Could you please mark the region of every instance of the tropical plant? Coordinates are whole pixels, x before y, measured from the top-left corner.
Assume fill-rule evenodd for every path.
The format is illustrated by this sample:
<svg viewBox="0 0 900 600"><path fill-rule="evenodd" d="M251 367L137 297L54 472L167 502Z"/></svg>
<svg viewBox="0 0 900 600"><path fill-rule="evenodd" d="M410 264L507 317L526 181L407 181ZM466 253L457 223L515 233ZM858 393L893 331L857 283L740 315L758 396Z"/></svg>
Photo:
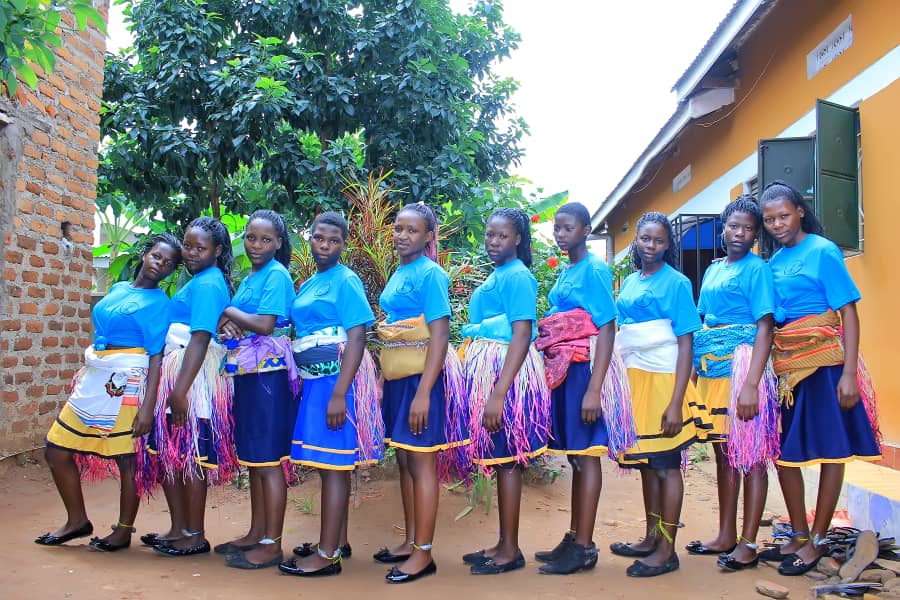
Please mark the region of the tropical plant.
<svg viewBox="0 0 900 600"><path fill-rule="evenodd" d="M56 56L53 49L62 47L62 40L58 33L63 26L62 15L69 10L74 16L78 30L84 30L90 20L101 32L106 33L106 24L90 0L7 0L0 3L0 79L10 96L17 92L19 78L32 89L37 87L38 77L35 66L46 74L50 74L55 68Z"/></svg>

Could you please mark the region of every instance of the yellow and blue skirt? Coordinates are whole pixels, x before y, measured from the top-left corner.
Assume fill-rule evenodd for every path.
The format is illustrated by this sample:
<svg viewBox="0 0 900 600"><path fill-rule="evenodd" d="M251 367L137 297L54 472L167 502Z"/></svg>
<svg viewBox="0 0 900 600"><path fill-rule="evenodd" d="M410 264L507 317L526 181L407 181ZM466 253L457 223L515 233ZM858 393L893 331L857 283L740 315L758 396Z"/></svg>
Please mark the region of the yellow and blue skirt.
<svg viewBox="0 0 900 600"><path fill-rule="evenodd" d="M706 442L721 443L727 441L730 427L729 409L732 381L731 377L719 377L713 378L700 376L697 380L696 390L701 400L708 410L711 427L706 433Z"/></svg>

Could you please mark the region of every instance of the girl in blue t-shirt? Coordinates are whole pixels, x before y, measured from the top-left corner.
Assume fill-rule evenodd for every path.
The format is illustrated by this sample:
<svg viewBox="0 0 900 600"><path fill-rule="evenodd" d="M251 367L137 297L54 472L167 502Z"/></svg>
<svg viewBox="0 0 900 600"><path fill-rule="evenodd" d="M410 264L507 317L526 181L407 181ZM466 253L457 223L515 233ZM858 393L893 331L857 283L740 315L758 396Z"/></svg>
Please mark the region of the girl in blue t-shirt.
<svg viewBox="0 0 900 600"><path fill-rule="evenodd" d="M597 548L592 540L602 483L602 458L609 450L610 436L601 406L601 394L612 356L615 328L616 308L612 291L612 277L608 265L587 249L587 237L591 231L590 214L584 205L572 202L561 206L554 217L554 238L560 250L568 253L569 263L560 273L548 296L550 308L539 324L540 334L535 344L543 353L548 385L551 389L552 429L549 451L565 455L572 466L572 483L570 528L555 549L534 554L538 561L547 563L540 568L541 573L566 574L595 567L597 560Z"/></svg>
<svg viewBox="0 0 900 600"><path fill-rule="evenodd" d="M231 273L233 258L228 231L220 221L209 217L200 217L191 222L186 229L182 243L183 263L193 278L175 294L170 305L168 330L159 387L156 422L147 444L158 456L164 477L163 486L170 512L171 528L165 535L147 534L140 539L159 553L169 556L186 556L210 552L211 548L204 535L205 505L208 484L229 482L237 467L234 455L231 411L232 391L231 381L219 372L226 350L213 339L220 316L230 301Z"/></svg>
<svg viewBox="0 0 900 600"><path fill-rule="evenodd" d="M550 397L540 356L532 343L535 335L537 283L529 269L532 262L531 239L529 219L522 209L501 208L494 211L486 222L484 248L496 268L474 292L469 309L469 323L462 330L463 337L471 339L465 357L467 391L471 408L470 427L474 462L483 467L496 467L500 531L499 540L493 547L463 555L463 561L471 565L470 572L477 575L493 575L524 568L525 560L518 543L518 536L523 470L531 459L545 452L550 431Z"/></svg>
<svg viewBox="0 0 900 600"><path fill-rule="evenodd" d="M629 251L635 270L622 284L617 302L620 329L616 337L615 346L627 368L637 439L636 444L622 453L618 460L623 466L640 469L647 526L646 538L637 544L613 543L610 551L621 556L642 558L627 568L627 575L634 577L653 577L679 569L679 562L674 547L684 491L681 469L681 451L703 436L703 430L709 427L708 416L690 380L691 372L693 333L701 327L689 280L677 270L678 256L673 228L667 217L659 212L647 212L637 221L635 239Z"/></svg>
<svg viewBox="0 0 900 600"><path fill-rule="evenodd" d="M381 368L384 379L382 409L387 443L395 449L400 472L406 539L395 548L382 548L372 556L378 563L401 563L391 569L385 578L391 583L406 583L437 572L431 553L439 496L437 465L438 453L466 444L462 369L454 351L448 351L450 310L449 297L449 277L437 262L438 223L433 210L422 202L403 206L395 218L393 232L394 246L399 257L399 265L380 295L380 304L387 317L378 326Z"/></svg>
<svg viewBox="0 0 900 600"><path fill-rule="evenodd" d="M216 546L214 552L228 556L228 567L255 569L278 565L283 558L280 541L282 534L287 491L282 465L290 457L292 424L296 415L299 381L291 350L287 321L295 290L288 269L291 256L291 246L282 215L270 210L258 210L249 216L243 236L245 252L251 263L251 271L242 281L231 302L221 315L218 325L219 338L226 346L225 373L233 378L234 392L233 404L235 453L238 463L250 469L251 523L246 535Z"/></svg>
<svg viewBox="0 0 900 600"><path fill-rule="evenodd" d="M781 413L781 455L777 461L779 477L793 531L793 537L787 544L764 551L760 556L763 560L780 561L779 572L784 575L800 575L812 569L827 550L826 534L839 497L846 462L854 460L876 461L881 459L876 433L874 398L866 398L861 402L858 378L865 373L859 353L860 326L856 305L861 296L848 272L840 248L824 237L822 227L798 191L783 182L775 181L763 190L761 201L765 231L762 246L772 252L769 264L774 278L776 327L774 338L773 362L782 398ZM821 465L815 517L811 527L807 525L803 478L800 466Z"/></svg>
<svg viewBox="0 0 900 600"><path fill-rule="evenodd" d="M712 441L716 459L719 506L719 529L717 537L710 542L692 541L685 547L689 553L719 555L718 564L723 570L734 571L758 565L756 537L765 504L768 484L767 467L778 456L777 403L773 373L767 363L770 355L773 323L774 295L771 273L764 261L751 251L762 225L762 213L754 196L742 196L726 206L721 215L726 258L710 265L704 275L697 306L706 326L694 335L694 366L698 375L697 390L711 414L713 427L707 438ZM743 528L739 537L736 528L738 494L742 478L744 483Z"/></svg>
<svg viewBox="0 0 900 600"><path fill-rule="evenodd" d="M181 263L180 244L172 234L153 235L144 247L134 281L117 283L93 309L94 343L85 351L86 365L77 373L71 396L47 434L46 459L67 512L67 522L54 532L42 535L34 541L42 545L57 545L92 534L93 527L87 516L82 493L79 468L102 459L115 460L120 476L120 514L112 533L102 538L94 537L89 544L95 550L110 552L129 547L139 503L137 484L135 468L135 440L150 431L156 399L169 299L158 286ZM102 471L94 467L92 476Z"/></svg>
<svg viewBox="0 0 900 600"><path fill-rule="evenodd" d="M321 515L319 543L308 542L294 549L296 557L281 564L279 568L284 573L305 577L338 575L342 570L342 559L350 556L346 527L349 506L350 474L357 466L374 463L382 454L384 431L380 411L374 364L365 347L366 328L375 321L362 282L356 273L339 262L342 254L348 247L349 230L346 220L335 212L324 212L313 221L309 241L311 253L318 271L301 285L290 311L296 334L294 345L296 361L303 379L303 393L294 428L291 462L319 470L321 481Z"/></svg>

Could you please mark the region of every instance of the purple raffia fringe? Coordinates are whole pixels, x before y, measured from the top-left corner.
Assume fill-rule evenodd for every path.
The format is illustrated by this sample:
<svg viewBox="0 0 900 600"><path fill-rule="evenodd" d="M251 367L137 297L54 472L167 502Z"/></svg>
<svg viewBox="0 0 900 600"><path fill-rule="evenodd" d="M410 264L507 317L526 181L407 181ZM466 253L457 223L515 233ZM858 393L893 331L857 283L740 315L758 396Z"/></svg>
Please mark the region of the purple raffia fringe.
<svg viewBox="0 0 900 600"><path fill-rule="evenodd" d="M530 439L532 434L545 441L550 435L550 394L546 381L540 356L532 344L528 353L506 397L502 411L502 429L506 434L508 448L515 453L517 464L528 465L535 448L531 448ZM475 459L491 459L492 442L490 433L482 426L485 404L503 367L508 348L507 344L488 339L477 339L469 345L466 354L466 370L467 393L470 403L469 435L472 441L472 452Z"/></svg>
<svg viewBox="0 0 900 600"><path fill-rule="evenodd" d="M438 471L440 482L451 482L462 480L467 482L471 479L472 453L472 446L469 442L469 404L467 400L465 370L453 345L448 348L442 372L445 397L445 436L449 447L438 454Z"/></svg>
<svg viewBox="0 0 900 600"><path fill-rule="evenodd" d="M636 444L637 438L631 401L631 394L627 374L627 370L618 352L614 351L611 357L608 369L602 385L601 396L601 407L608 434L608 457L618 465L617 457L622 453Z"/></svg>
<svg viewBox="0 0 900 600"><path fill-rule="evenodd" d="M871 425L877 444L881 447L883 440L883 435L879 426L877 404L877 397L872 379L866 364L861 354L858 356L857 373L857 381L861 399L863 401L869 421Z"/></svg>
<svg viewBox="0 0 900 600"><path fill-rule="evenodd" d="M176 349L164 357L160 377L155 427L158 454L163 476L170 482L178 478L184 481L197 477L207 477L210 484L224 484L230 482L239 469L234 449L232 410L233 385L230 378L223 376L219 371L225 353L221 347L209 345L203 363L188 392L189 409L186 424L180 428L169 427L166 416L167 400L179 375L185 348ZM218 461L216 469L199 469L194 460L199 455L198 438L200 433L196 397L207 397L212 407L209 424Z"/></svg>
<svg viewBox="0 0 900 600"><path fill-rule="evenodd" d="M359 453L358 462L364 464L376 461L382 456L385 433L385 428L379 402L379 386L374 362L369 352L366 348L363 352L361 363L353 379L356 419L355 426L357 433Z"/></svg>
<svg viewBox="0 0 900 600"><path fill-rule="evenodd" d="M740 393L746 379L750 364L753 347L749 344L739 344L734 350L732 362L731 389L728 413L729 425L726 451L729 463L734 468L746 473L755 468L766 467L774 462L780 454L780 412L778 396L778 381L772 368L771 361L768 361L758 387L759 415L748 421L744 421L737 417L737 409Z"/></svg>

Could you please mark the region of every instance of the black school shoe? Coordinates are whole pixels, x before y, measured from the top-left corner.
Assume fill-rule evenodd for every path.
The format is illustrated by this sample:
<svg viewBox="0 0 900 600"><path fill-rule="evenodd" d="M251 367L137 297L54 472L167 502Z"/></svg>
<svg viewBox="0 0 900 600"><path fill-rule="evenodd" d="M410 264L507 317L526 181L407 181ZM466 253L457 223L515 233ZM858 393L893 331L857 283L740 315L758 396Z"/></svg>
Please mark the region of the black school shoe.
<svg viewBox="0 0 900 600"><path fill-rule="evenodd" d="M437 570L435 562L433 560L417 573L405 573L400 571L398 567L392 567L385 578L388 583L397 584L410 583L423 577L436 574Z"/></svg>
<svg viewBox="0 0 900 600"><path fill-rule="evenodd" d="M496 575L524 568L526 563L524 556L520 551L517 556L512 560L503 564L498 564L491 558L487 558L482 564L476 564L471 566L470 573L474 575Z"/></svg>
<svg viewBox="0 0 900 600"><path fill-rule="evenodd" d="M596 566L598 559L598 551L595 544L586 546L572 542L563 547L556 559L540 567L539 572L545 574L567 575L575 573L581 570L588 570L592 569Z"/></svg>
<svg viewBox="0 0 900 600"><path fill-rule="evenodd" d="M534 557L538 562L547 563L553 562L559 558L565 546L575 542L575 536L567 531L559 543L552 550L546 551L539 551L534 554Z"/></svg>
<svg viewBox="0 0 900 600"><path fill-rule="evenodd" d="M316 553L318 548L318 543L305 542L301 545L293 548L292 552L296 556L302 558L309 556ZM349 559L352 555L352 549L349 543L340 547L341 559Z"/></svg>
<svg viewBox="0 0 900 600"><path fill-rule="evenodd" d="M643 578L659 576L677 570L680 566L677 554L673 553L672 557L662 566L650 566L640 561L636 561L626 569L626 574L631 577L638 577Z"/></svg>

